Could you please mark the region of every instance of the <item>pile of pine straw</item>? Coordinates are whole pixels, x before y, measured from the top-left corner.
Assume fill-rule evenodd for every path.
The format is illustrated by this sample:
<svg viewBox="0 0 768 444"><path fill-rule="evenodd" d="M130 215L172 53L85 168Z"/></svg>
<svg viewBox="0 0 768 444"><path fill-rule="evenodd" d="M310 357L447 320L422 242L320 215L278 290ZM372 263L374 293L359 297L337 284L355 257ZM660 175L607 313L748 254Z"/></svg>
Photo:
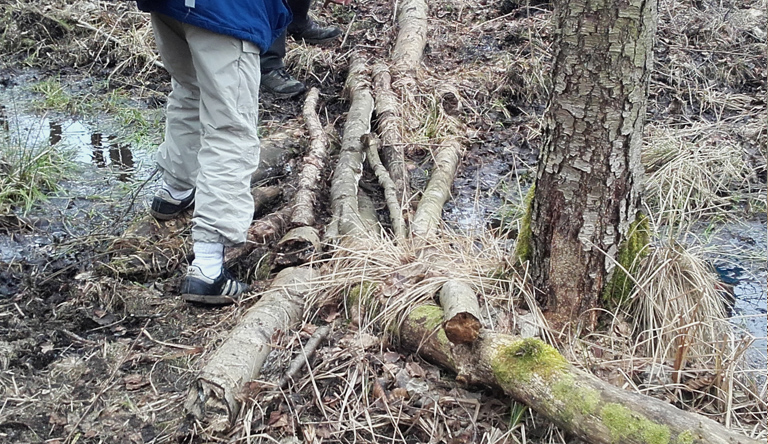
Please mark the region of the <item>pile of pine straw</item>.
<svg viewBox="0 0 768 444"><path fill-rule="evenodd" d="M625 309L605 314L607 329L564 341L544 333L544 338L557 344L571 362L620 386L665 399L682 408L696 411L754 437L766 438L766 382L764 369L751 369L744 355L752 338L737 334L725 318L715 278L705 262L708 252L678 241L699 222L715 216L734 221L743 216L743 203L765 211L765 146L768 141L764 82L766 75L765 1L736 2L662 0L660 4L656 70L652 84L645 158L654 246L633 277L638 285ZM505 241L486 233L467 235L453 233L431 246L433 256L417 257L409 252L407 242L394 246L387 237L370 236L368 249L339 249L331 256L316 260L323 277L308 301L302 328L274 338L274 348L258 382L253 383L235 428L225 434L196 422L190 435L217 441L272 442L301 433L304 441L387 442L567 442L562 433L525 408L485 390L469 390L454 383L436 367L391 350L396 339L381 334L410 303L431 299L446 277L432 273L437 260L482 291L483 324L500 332L514 332L546 325L534 308L528 316L521 306L535 307L525 273L511 271ZM458 0L431 5L431 13L455 11L430 18L430 35L441 37L430 44L432 52L460 49L468 35L503 33L526 41L483 63L469 63L461 70L447 72L440 66L429 66L410 97L401 97L409 150L421 150L443 131L479 131L487 117L511 112L502 102L512 101L525 112L528 142L537 147L539 121L547 93L552 31L548 12L517 16L516 9L501 18L495 5L468 5ZM3 52L40 68L73 67L132 86L162 76L146 16L136 12L131 2L40 2L18 0L0 3L0 14L15 17L2 37ZM369 318L345 305L352 292L365 292L369 285L399 294L381 313L387 318ZM346 56L328 60L318 49L298 47L288 55L289 65L306 76L347 60ZM334 326L317 347L312 367L282 382L287 363L306 352L304 342L325 322ZM404 290L396 272L406 265L411 268L402 276L420 275L419 285ZM467 118L463 124L444 112L446 99ZM218 324L196 335L215 338ZM459 26L455 10L468 24Z"/></svg>

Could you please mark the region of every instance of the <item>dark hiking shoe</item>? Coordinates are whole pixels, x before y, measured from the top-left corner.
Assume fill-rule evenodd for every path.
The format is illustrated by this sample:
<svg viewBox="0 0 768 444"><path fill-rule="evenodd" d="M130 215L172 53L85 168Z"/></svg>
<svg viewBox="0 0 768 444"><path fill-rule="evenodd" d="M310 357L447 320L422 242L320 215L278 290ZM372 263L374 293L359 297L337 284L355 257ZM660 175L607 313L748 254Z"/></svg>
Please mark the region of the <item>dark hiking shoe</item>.
<svg viewBox="0 0 768 444"><path fill-rule="evenodd" d="M312 44L316 45L325 43L335 39L342 33L340 28L333 26L323 26L319 25L312 19L306 27L298 29L293 29L289 27L288 32L295 40L300 41L302 40L308 44Z"/></svg>
<svg viewBox="0 0 768 444"><path fill-rule="evenodd" d="M261 75L261 86L267 91L273 94L279 98L291 98L305 91L306 89L305 85L288 74L284 68L280 68Z"/></svg>
<svg viewBox="0 0 768 444"><path fill-rule="evenodd" d="M153 197L150 210L150 214L159 220L169 220L174 218L194 204L195 194L195 190L186 198L179 200L172 197L168 191L163 188L160 188Z"/></svg>
<svg viewBox="0 0 768 444"><path fill-rule="evenodd" d="M239 295L249 290L249 286L235 279L228 270L223 268L221 273L217 278L212 279L204 275L198 266L189 266L187 273L181 285L181 296L185 301L213 305L224 305L234 303Z"/></svg>

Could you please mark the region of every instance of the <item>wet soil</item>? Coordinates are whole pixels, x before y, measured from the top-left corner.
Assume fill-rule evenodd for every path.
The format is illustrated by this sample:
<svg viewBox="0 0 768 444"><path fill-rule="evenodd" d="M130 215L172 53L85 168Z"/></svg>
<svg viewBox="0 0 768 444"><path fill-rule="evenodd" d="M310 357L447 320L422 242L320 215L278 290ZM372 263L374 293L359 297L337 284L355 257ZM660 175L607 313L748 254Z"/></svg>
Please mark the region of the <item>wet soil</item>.
<svg viewBox="0 0 768 444"><path fill-rule="evenodd" d="M27 213L0 214L0 388L4 396L0 409L0 443L119 443L206 442L212 435L184 416L182 405L194 373L207 354L253 302L249 299L238 305L213 309L184 303L175 296L188 245L186 220L161 227L160 235L181 232L173 244L161 244L166 251L181 251L181 261L162 263L162 271L129 276L110 267L116 239L145 214L147 202L157 183L151 159L162 128L140 141L129 138L133 126L108 113L96 115L36 111L28 104L36 97L23 87L40 79L57 76L73 90L87 89L92 79L75 70L29 71L18 64L2 67L3 124L33 143L48 143L75 152L70 175L50 197ZM444 215L449 228L468 233L499 229L509 233L511 248L516 228L506 226L532 182L540 140L537 127L544 110L543 90L521 91L522 74L535 68L518 66L487 85L477 85L472 104L462 116L473 133ZM415 396L399 405L413 421L401 430L386 428L378 435L361 430L360 441L379 442L405 432L408 442L505 442L502 434L510 429L510 417L518 407L492 391L460 387L439 369L404 355L375 338L363 345L338 347L353 340L348 330L339 328L320 350L317 364L351 360L381 377L385 387L407 387ZM531 10L508 0L468 6L460 2L447 2L438 14L437 31L425 54L425 66L437 73L459 76L465 65L499 64L500 55L511 53L526 56L539 50L524 32L527 20L544 20L550 15L547 3L530 2ZM346 27L355 16L343 46L322 49L332 62L321 61L305 82L322 90L321 120L340 134L347 105L342 93L347 55L355 46L367 50L371 56L382 56L393 32L391 6L382 2L360 2L345 13L328 8L319 13L324 21ZM262 410L255 421L242 420L234 432L214 435L227 443L243 435L244 428L278 437L306 434L309 427L296 425L291 418L304 415L305 424L323 420L310 386L252 408ZM765 263L722 261L717 266L734 287L736 324L763 338L754 345L765 350ZM302 147L307 146L300 117L302 100L281 100L264 93L261 98L261 116L264 138L287 133ZM289 333L275 339L276 349L262 379L279 379L284 364L298 351L296 338L307 339L311 328L293 337ZM161 109L169 80L159 71L133 97L148 116ZM766 219L760 218L720 240L765 253ZM261 183L285 188L288 198L298 165L294 156ZM449 431L435 440L418 421L426 406L439 406L441 416L434 428ZM417 156L411 165L414 189L423 186L430 164ZM526 437L533 443L554 439L544 426L529 423ZM329 441L349 442L358 436L337 436L320 424L312 433ZM664 115L674 101L660 92L649 115ZM321 380L317 389L328 396L322 402L339 402L332 380ZM484 23L492 29L481 32L460 31L468 21L481 30ZM298 70L302 65L289 54L289 66ZM16 108L7 105L12 94L18 98ZM256 293L268 282L255 281ZM46 21L45 25L57 31L60 25ZM387 411L384 406L375 405L371 412ZM756 353L757 366L765 354Z"/></svg>

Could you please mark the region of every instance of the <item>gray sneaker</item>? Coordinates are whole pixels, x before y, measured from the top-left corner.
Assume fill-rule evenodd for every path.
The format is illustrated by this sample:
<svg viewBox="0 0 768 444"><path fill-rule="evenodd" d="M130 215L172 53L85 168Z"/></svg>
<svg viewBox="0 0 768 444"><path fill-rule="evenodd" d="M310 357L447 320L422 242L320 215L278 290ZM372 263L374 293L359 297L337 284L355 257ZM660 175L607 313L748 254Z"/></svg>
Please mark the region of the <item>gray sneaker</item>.
<svg viewBox="0 0 768 444"><path fill-rule="evenodd" d="M261 75L261 84L262 88L280 98L290 98L302 93L306 90L305 85L288 74L284 68L280 68Z"/></svg>

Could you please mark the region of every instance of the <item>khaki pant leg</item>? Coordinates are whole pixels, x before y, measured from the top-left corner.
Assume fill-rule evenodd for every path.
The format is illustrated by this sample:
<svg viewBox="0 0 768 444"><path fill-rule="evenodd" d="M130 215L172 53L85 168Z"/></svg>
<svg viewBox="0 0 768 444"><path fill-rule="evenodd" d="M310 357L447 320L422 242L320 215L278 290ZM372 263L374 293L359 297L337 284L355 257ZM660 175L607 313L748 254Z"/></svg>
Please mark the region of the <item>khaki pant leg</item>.
<svg viewBox="0 0 768 444"><path fill-rule="evenodd" d="M201 144L199 108L200 96L196 72L186 37L183 24L164 15L153 13L151 19L158 50L165 67L172 77L172 91L169 95L166 108L166 118L165 141L160 145L156 158L156 163L163 172L163 179L171 186L178 189L190 189L194 187L199 168L198 155Z"/></svg>
<svg viewBox="0 0 768 444"><path fill-rule="evenodd" d="M219 242L228 246L245 243L247 230L252 220L254 207L250 189L250 178L258 166L260 145L257 133L258 115L258 91L260 83L259 48L253 43L214 33L189 25L184 25L185 33L197 77L200 94L200 111L199 116L202 138L197 158L199 166L196 182L197 189L192 231L193 240L200 242Z"/></svg>

